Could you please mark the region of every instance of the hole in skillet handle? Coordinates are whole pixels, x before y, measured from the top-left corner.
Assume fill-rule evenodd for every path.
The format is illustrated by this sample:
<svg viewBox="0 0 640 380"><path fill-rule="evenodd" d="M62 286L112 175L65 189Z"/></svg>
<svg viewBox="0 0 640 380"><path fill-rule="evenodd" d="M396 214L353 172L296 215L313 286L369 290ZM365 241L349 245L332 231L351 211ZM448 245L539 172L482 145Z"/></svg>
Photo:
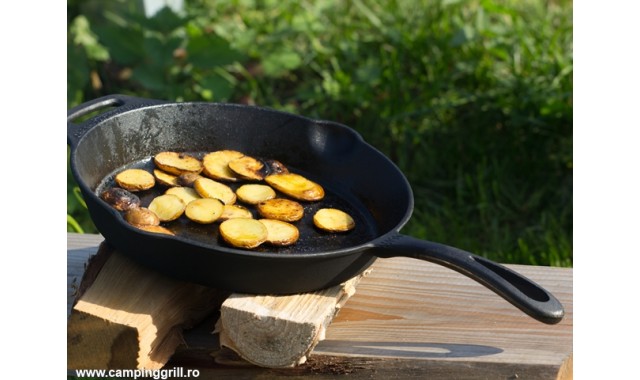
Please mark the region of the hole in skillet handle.
<svg viewBox="0 0 640 380"><path fill-rule="evenodd" d="M520 291L536 301L541 302L548 302L550 299L549 295L538 286L529 281L528 281L504 267L478 256L473 255L473 260L482 265L491 271L494 272L506 280Z"/></svg>
<svg viewBox="0 0 640 380"><path fill-rule="evenodd" d="M510 269L499 264L460 249L399 234L392 234L372 247L371 253L379 257L386 258L398 256L408 257L435 263L456 271L480 283L531 317L546 324L555 324L561 321L564 316L564 308L558 299L539 285L529 279Z"/></svg>
<svg viewBox="0 0 640 380"><path fill-rule="evenodd" d="M79 124L96 116L124 104L124 103L120 98L114 97L104 97L89 101L71 109L68 113L67 118L68 123L74 123Z"/></svg>

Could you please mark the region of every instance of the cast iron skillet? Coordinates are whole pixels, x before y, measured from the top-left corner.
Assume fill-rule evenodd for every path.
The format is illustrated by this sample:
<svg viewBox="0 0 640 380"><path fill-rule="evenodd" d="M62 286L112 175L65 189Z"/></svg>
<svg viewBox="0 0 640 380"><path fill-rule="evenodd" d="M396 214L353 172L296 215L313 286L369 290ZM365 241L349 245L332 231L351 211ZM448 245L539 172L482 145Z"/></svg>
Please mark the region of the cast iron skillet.
<svg viewBox="0 0 640 380"><path fill-rule="evenodd" d="M199 103L172 103L113 94L90 101L68 111L67 137L71 150L70 167L85 199L91 218L108 243L141 264L178 279L237 292L261 294L287 294L312 291L338 284L362 272L378 258L402 256L433 262L457 271L479 282L535 319L548 324L558 323L564 316L563 306L552 294L523 276L499 264L456 248L403 235L399 231L409 219L413 209L413 195L407 179L390 160L363 140L355 131L338 123L311 119L260 107L231 104ZM207 230L178 225L184 231L184 236L174 237L141 231L126 223L120 213L99 198L100 191L111 185L114 173L126 167L151 167L151 158L155 153L168 150L198 154L221 149L234 149L255 157L275 159L324 186L328 195L322 201L305 203L305 218L297 223L303 237L296 245L285 249L264 247L256 251L232 248L221 242L214 227ZM313 228L311 214L320 207L340 207L354 215L357 229L345 234L323 234ZM102 112L82 122L74 122L81 117L91 115L94 111Z"/></svg>

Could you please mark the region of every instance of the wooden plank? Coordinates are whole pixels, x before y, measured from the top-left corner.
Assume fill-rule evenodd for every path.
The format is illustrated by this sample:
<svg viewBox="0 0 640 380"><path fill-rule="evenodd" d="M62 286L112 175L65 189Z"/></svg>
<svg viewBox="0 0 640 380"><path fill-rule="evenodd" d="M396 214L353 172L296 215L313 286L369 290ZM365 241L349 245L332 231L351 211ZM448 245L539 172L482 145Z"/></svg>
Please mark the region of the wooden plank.
<svg viewBox="0 0 640 380"><path fill-rule="evenodd" d="M552 292L565 306L566 317L559 324L550 326L535 321L481 285L458 273L437 265L412 259L392 258L377 260L372 267L372 272L359 283L357 292L341 310L326 332L326 339L317 345L307 363L293 369L261 369L243 366L223 366L217 363L209 353L219 348L212 339L203 339L206 329L185 334L185 339L189 345L174 356L170 364L201 367L201 378L250 378L263 375L272 378L303 376L307 374L330 377L332 372L347 371L352 378L368 378L384 374L384 378L412 377L453 378L467 379L482 378L572 379L573 306L572 287L573 269L514 265L506 265L534 280ZM77 235L68 233L68 252L83 254L73 250L90 240L100 243L101 237L76 239Z"/></svg>
<svg viewBox="0 0 640 380"><path fill-rule="evenodd" d="M310 377L314 379L333 379L337 376L346 376L350 379L440 379L475 380L479 379L494 380L512 380L516 379L539 380L572 379L572 377L558 377L557 368L544 365L526 365L514 363L462 362L439 359L428 359L420 360L397 358L379 358L312 355L306 363L293 368L263 368L238 364L221 364L214 362L206 351L202 351L199 355L193 350L188 353L177 353L174 358L166 367L181 366L200 369L199 379L207 380L228 379L300 379Z"/></svg>
<svg viewBox="0 0 640 380"><path fill-rule="evenodd" d="M559 368L572 354L573 307L572 302L572 270L568 268L557 268L515 265L506 265L534 280L553 293L564 304L566 316L558 325L547 325L532 319L492 292L468 278L438 265L406 258L378 259L372 267L374 271L359 284L358 292L342 310L327 333L327 339L316 347L314 354L375 357L403 357L417 360L439 358L453 361L494 362L549 365Z"/></svg>

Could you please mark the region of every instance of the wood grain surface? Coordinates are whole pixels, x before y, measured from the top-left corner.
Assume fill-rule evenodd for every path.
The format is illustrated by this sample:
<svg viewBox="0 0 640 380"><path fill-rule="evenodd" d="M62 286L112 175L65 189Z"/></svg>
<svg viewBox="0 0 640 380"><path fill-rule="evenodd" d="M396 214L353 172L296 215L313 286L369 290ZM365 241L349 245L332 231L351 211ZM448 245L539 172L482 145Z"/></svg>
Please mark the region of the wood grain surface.
<svg viewBox="0 0 640 380"><path fill-rule="evenodd" d="M67 368L80 369L161 369L183 342L183 331L198 324L219 307L228 294L209 287L174 280L137 264L127 257L114 250L106 244L101 244L97 254L93 256L85 271L85 275L80 283L80 291L68 317L67 330Z"/></svg>
<svg viewBox="0 0 640 380"><path fill-rule="evenodd" d="M339 285L314 292L288 295L261 295L233 293L220 306L220 317L216 325L220 345L231 349L244 359L261 367L276 368L294 367L305 362L310 354L319 342L325 339L327 329L336 315L347 301L356 291L356 287L364 274L361 274Z"/></svg>
<svg viewBox="0 0 640 380"><path fill-rule="evenodd" d="M198 342L177 353L168 365L194 366L201 369L201 378L295 378L310 375L321 378L348 373L351 378L524 379L572 379L573 323L573 269L515 265L506 265L537 282L556 296L565 306L565 318L557 325L546 325L531 318L486 288L461 274L431 263L405 258L377 259L369 274L360 281L356 293L342 308L326 331L326 338L316 346L307 363L292 369L267 369L242 365L221 365L213 360L209 352L217 347L202 347L200 334L196 328L189 342ZM103 238L98 235L68 234L68 282L70 289L86 255L95 250Z"/></svg>

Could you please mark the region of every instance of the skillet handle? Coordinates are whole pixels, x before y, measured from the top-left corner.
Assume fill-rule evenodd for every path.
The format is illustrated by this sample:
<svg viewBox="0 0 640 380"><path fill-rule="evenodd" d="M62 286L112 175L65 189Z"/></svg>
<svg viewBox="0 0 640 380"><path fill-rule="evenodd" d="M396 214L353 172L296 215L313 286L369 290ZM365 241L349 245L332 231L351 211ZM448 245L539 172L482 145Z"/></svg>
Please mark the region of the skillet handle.
<svg viewBox="0 0 640 380"><path fill-rule="evenodd" d="M398 234L376 246L371 251L374 255L384 258L401 256L414 258L431 262L447 267L473 279L491 290L533 318L547 324L555 324L561 321L564 315L564 309L561 303L549 292L534 282L510 269L504 266L487 259L453 247L418 239L408 236Z"/></svg>
<svg viewBox="0 0 640 380"><path fill-rule="evenodd" d="M99 118L98 116L116 114L121 112L125 109L131 109L149 105L163 103L163 101L140 98L124 95L115 94L94 99L81 104L68 110L67 115L67 141L70 146L75 147L80 139L95 125ZM74 120L98 111L102 111L102 113L93 116L87 120L79 123L74 123ZM112 108L118 108L113 111Z"/></svg>

